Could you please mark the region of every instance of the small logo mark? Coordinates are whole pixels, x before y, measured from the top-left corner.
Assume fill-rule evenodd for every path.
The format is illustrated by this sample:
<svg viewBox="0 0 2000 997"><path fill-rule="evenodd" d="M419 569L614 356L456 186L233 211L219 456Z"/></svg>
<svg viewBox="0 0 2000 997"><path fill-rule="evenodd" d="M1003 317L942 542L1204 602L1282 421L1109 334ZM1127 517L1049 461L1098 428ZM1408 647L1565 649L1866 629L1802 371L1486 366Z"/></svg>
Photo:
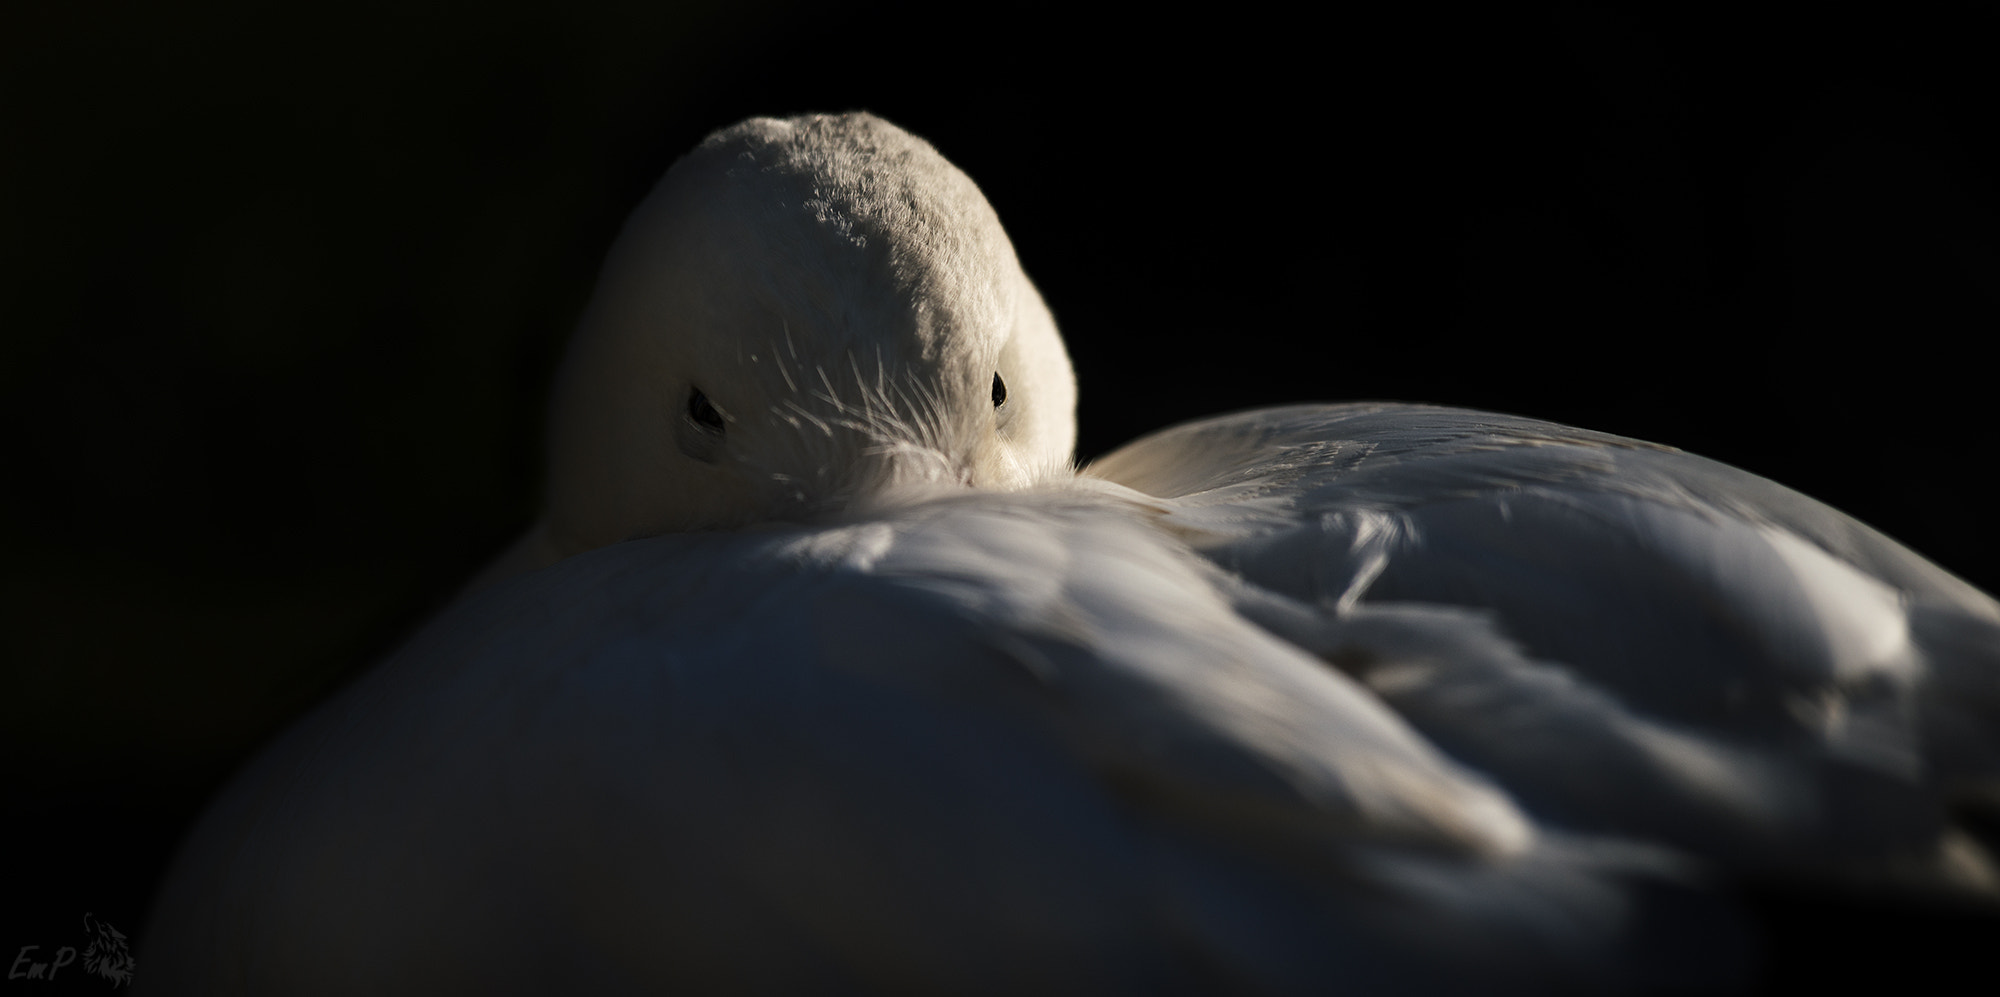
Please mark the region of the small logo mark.
<svg viewBox="0 0 2000 997"><path fill-rule="evenodd" d="M85 928L92 934L92 940L83 953L85 971L103 976L117 986L129 985L136 963L129 950L126 936L107 923L97 919L88 911L84 917Z"/></svg>
<svg viewBox="0 0 2000 997"><path fill-rule="evenodd" d="M110 925L86 912L83 923L90 938L82 953L84 971L102 976L111 982L114 988L130 984L135 967L126 936ZM27 945L21 947L9 970L7 980L22 979L52 981L60 970L77 960L78 952L74 946L62 946L57 948L52 959L47 962L36 961L33 955L41 946Z"/></svg>

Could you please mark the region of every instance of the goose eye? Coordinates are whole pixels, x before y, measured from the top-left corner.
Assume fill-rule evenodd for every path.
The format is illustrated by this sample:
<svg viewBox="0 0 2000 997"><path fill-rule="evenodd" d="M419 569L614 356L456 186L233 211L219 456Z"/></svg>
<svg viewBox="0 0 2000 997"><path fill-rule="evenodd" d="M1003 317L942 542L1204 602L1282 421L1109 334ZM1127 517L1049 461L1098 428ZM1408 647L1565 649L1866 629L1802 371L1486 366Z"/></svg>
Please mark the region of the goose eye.
<svg viewBox="0 0 2000 997"><path fill-rule="evenodd" d="M699 388L692 388L687 406L687 415L690 421L702 429L720 435L725 429L724 418Z"/></svg>
<svg viewBox="0 0 2000 997"><path fill-rule="evenodd" d="M1003 380L997 371L993 378L991 388L991 396L993 405L996 409L1005 403L1007 396L1007 391Z"/></svg>

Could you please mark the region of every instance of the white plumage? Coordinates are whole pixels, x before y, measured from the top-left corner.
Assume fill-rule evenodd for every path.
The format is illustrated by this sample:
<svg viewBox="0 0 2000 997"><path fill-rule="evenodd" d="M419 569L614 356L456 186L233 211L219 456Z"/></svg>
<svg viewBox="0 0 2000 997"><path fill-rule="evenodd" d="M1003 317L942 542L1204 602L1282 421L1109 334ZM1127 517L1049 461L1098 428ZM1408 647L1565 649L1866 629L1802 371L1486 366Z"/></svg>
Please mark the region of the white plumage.
<svg viewBox="0 0 2000 997"><path fill-rule="evenodd" d="M1514 417L1398 404L1307 406L1229 415L1153 434L1072 475L1074 384L1054 326L977 189L925 144L868 115L749 121L710 138L634 213L565 363L552 421L549 514L438 621L264 752L214 805L183 850L146 935L144 987L187 993L830 991L1292 992L1584 991L1743 984L1754 956L1727 884L1747 874L1990 897L2000 888L1986 850L1954 817L2000 790L2000 605L1849 517L1765 480L1663 447Z"/></svg>

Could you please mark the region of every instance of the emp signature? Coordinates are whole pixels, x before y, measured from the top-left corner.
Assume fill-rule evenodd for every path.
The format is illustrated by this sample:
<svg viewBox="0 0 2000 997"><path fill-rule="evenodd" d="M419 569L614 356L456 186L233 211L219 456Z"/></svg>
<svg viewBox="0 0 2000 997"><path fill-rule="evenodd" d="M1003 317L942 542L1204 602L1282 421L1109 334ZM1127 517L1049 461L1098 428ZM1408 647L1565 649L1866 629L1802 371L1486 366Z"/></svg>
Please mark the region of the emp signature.
<svg viewBox="0 0 2000 997"><path fill-rule="evenodd" d="M131 982L135 966L125 935L87 912L84 916L84 926L91 939L82 952L84 971L100 975L111 981L114 987L127 985ZM9 970L7 979L53 980L58 971L76 961L78 953L74 946L60 946L51 962L34 961L32 954L42 946L27 945L21 947Z"/></svg>

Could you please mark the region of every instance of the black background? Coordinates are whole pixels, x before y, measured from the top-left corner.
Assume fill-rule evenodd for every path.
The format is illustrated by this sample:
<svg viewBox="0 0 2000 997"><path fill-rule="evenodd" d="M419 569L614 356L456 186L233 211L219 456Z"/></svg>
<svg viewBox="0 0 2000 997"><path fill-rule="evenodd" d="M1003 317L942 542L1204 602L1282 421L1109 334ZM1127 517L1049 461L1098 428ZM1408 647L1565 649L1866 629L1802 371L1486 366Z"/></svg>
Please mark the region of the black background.
<svg viewBox="0 0 2000 997"><path fill-rule="evenodd" d="M318 695L389 648L534 514L540 408L550 369L616 225L673 158L713 129L750 115L868 108L929 139L986 190L1066 333L1081 380L1081 457L1184 418L1285 401L1390 398L1501 409L1664 442L1746 467L1843 507L1988 590L2000 589L2000 541L1988 517L1990 346L2000 325L1996 17L1990 5L1786 11L1689 6L1435 5L1296 21L1227 12L1109 23L1081 8L846 10L777 6L340 3L318 10L212 3L43 6L11 13L0 41L0 397L5 417L0 722L8 848L0 955L79 942L85 909L134 935L176 836L231 766Z"/></svg>

